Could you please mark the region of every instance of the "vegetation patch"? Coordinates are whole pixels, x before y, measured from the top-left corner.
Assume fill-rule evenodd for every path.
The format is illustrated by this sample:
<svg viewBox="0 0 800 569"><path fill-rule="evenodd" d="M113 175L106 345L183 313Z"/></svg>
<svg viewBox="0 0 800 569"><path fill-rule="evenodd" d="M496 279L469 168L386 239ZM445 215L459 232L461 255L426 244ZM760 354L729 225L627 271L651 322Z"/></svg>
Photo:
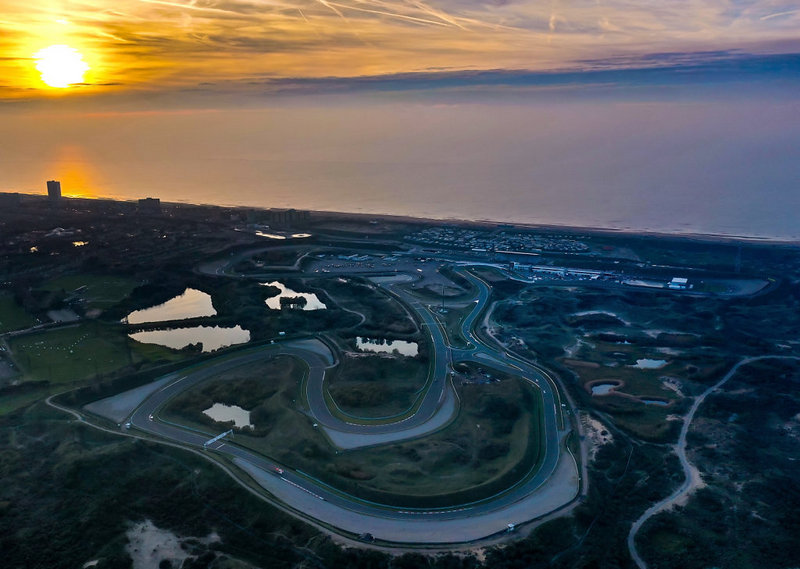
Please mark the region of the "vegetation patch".
<svg viewBox="0 0 800 569"><path fill-rule="evenodd" d="M797 514L800 504L797 483L800 473L797 457L800 452L800 363L784 360L763 360L743 367L725 386L723 391L710 394L695 418L688 439L690 458L698 467L707 486L691 496L686 505L678 511L660 514L646 525L639 537L640 551L650 566L656 568L680 566L690 568L718 566L735 569L750 567L792 567L800 556L800 545L794 537L800 529Z"/></svg>
<svg viewBox="0 0 800 569"><path fill-rule="evenodd" d="M444 314L437 314L436 316L444 325L447 342L452 346L458 348L467 348L469 343L462 332L463 324L464 320L472 313L476 306L473 302L464 307L448 307Z"/></svg>
<svg viewBox="0 0 800 569"><path fill-rule="evenodd" d="M413 507L440 507L478 500L503 490L526 475L537 464L541 448L541 400L534 388L522 380L510 380L488 385L465 385L460 388L462 406L456 419L449 427L423 439L387 446L349 451L345 456L349 464L357 466L359 470L372 476L368 481L357 483L349 482L337 487L366 499L394 505Z"/></svg>
<svg viewBox="0 0 800 569"><path fill-rule="evenodd" d="M790 335L788 320L778 314L789 306L800 306L800 294L796 288L782 287L760 297L725 300L660 292L623 291L584 287L568 290L562 287L530 285L507 302L499 304L493 314L496 324L495 336L506 342L519 338L524 342L519 352L565 371L565 377L572 377L578 390L574 393L582 403L609 414L617 425L635 436L654 441L673 441L680 424L669 417L689 408L681 393L691 396L720 378L735 360L743 354L775 350L778 338ZM612 376L625 384L613 397L591 397L589 386ZM665 365L649 369L636 364L640 360L666 361ZM677 378L677 389L664 388L664 376ZM660 401L667 405L646 404L642 399ZM774 322L774 329L767 329L765 322ZM772 319L763 319L763 314L772 315ZM745 323L746 313L752 317Z"/></svg>
<svg viewBox="0 0 800 569"><path fill-rule="evenodd" d="M360 335L384 337L388 335L394 337L416 338L418 334L417 326L407 310L395 297L385 292L373 283L354 278L336 278L317 281L317 285L341 307L363 317L363 321L356 329Z"/></svg>
<svg viewBox="0 0 800 569"><path fill-rule="evenodd" d="M36 319L17 303L13 295L6 293L0 293L0 334L11 331L30 327L36 324Z"/></svg>
<svg viewBox="0 0 800 569"><path fill-rule="evenodd" d="M39 288L43 290L60 293L62 296L71 298L80 303L88 310L95 309L104 310L119 303L130 295L140 282L134 279L122 276L110 275L77 274L61 276L46 282Z"/></svg>
<svg viewBox="0 0 800 569"><path fill-rule="evenodd" d="M241 559L267 567L292 567L303 562L313 547L325 558L337 555L338 549L307 525L259 500L232 482L224 472L192 453L104 433L74 421L72 417L39 403L12 416L0 418L0 475L4 481L0 493L0 546L3 550L3 566L15 569L76 568L96 559L98 569L131 568L126 534L133 525L144 520L180 536L206 536L213 532L219 537L212 547L207 540L185 540L186 567L251 567ZM152 551L139 551L150 558Z"/></svg>
<svg viewBox="0 0 800 569"><path fill-rule="evenodd" d="M258 437L265 437L275 428L275 424L280 418L279 408L285 406L292 407L292 401L288 400L288 394L280 387L289 384L299 384L305 372L304 366L292 357L280 356L265 362L243 365L222 373L216 377L178 395L170 403L163 415L185 421L214 428L233 428L233 421L225 422L217 422L203 412L216 403L232 406L237 406L250 412L250 421L253 427L245 427L236 430Z"/></svg>
<svg viewBox="0 0 800 569"><path fill-rule="evenodd" d="M394 356L369 355L343 356L335 371L331 374L327 389L337 407L346 413L365 418L376 418L400 414L411 408L428 378L428 367L427 358Z"/></svg>

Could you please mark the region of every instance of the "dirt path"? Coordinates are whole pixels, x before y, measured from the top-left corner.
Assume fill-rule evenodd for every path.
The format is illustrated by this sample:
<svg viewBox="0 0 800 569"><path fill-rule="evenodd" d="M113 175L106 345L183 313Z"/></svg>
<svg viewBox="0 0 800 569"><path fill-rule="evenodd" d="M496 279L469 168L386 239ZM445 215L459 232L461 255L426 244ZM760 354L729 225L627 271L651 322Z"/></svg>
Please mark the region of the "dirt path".
<svg viewBox="0 0 800 569"><path fill-rule="evenodd" d="M630 554L639 569L647 569L647 565L638 553L635 544L636 535L646 521L655 515L679 503L684 503L691 493L702 486L703 482L699 470L688 459L686 453L686 437L695 413L706 397L719 388L732 378L742 366L757 361L769 359L788 359L800 361L800 357L794 356L784 356L769 355L745 358L736 363L724 377L697 397L685 418L678 441L674 448L683 468L685 479L681 486L669 496L651 507L637 520L633 524L627 538L627 543Z"/></svg>

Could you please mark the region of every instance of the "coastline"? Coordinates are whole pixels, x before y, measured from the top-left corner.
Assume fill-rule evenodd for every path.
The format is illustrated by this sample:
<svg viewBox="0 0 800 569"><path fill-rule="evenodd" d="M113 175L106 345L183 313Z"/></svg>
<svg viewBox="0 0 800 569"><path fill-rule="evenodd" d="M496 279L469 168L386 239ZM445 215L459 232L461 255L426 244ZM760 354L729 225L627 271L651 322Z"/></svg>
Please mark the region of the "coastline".
<svg viewBox="0 0 800 569"><path fill-rule="evenodd" d="M610 237L634 237L699 242L759 245L800 246L800 237L795 238L727 233L694 231L674 231L620 227L584 226L548 223L535 223L485 219L465 219L430 217L421 217L399 214L337 211L279 207L251 206L191 202L185 201L161 201L161 205L166 208L206 208L231 211L285 211L291 209L308 212L314 217L313 224L324 220L332 222L345 222L363 224L372 221L400 225L446 225L487 230L508 229L545 233L589 234ZM138 199L125 199L110 197L89 197L64 195L61 199L82 203L87 202L93 204L110 203L136 206ZM0 199L5 196L18 196L24 200L47 200L47 194L0 191Z"/></svg>

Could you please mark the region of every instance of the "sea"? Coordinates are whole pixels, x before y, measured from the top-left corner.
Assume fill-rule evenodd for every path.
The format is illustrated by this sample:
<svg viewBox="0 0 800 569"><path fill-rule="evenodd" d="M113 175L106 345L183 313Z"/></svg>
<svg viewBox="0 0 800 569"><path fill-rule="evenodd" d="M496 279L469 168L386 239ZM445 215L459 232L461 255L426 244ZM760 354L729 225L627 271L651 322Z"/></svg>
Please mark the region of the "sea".
<svg viewBox="0 0 800 569"><path fill-rule="evenodd" d="M0 137L12 141L0 156L0 192L45 193L45 180L61 179L64 195L126 199L157 197L163 201L384 214L443 219L472 220L686 234L738 236L756 239L800 241L800 108L792 103L769 105L660 102L648 104L480 105L380 105L334 108L305 106L274 109L136 113L104 113L59 117L30 114L5 116L0 124Z"/></svg>

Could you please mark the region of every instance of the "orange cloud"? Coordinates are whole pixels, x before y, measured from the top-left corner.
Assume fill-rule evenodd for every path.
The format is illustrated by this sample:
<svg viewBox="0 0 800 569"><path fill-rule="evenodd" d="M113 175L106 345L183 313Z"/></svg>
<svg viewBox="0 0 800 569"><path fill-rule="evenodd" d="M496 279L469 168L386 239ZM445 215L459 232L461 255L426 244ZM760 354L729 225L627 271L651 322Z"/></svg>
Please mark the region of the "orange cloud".
<svg viewBox="0 0 800 569"><path fill-rule="evenodd" d="M7 0L0 23L0 98L53 96L42 89L31 55L51 44L66 44L80 51L91 68L84 85L69 92L86 94L145 91L154 92L190 88L214 89L214 83L243 84L266 77L345 77L416 72L434 69L548 69L573 67L587 58L640 55L649 52L725 49L793 38L800 27L800 13L791 0L756 1L736 11L712 0L690 0L677 6L655 0L636 2L582 0L559 2L476 0L118 0L112 4L98 0L66 5L45 0Z"/></svg>

